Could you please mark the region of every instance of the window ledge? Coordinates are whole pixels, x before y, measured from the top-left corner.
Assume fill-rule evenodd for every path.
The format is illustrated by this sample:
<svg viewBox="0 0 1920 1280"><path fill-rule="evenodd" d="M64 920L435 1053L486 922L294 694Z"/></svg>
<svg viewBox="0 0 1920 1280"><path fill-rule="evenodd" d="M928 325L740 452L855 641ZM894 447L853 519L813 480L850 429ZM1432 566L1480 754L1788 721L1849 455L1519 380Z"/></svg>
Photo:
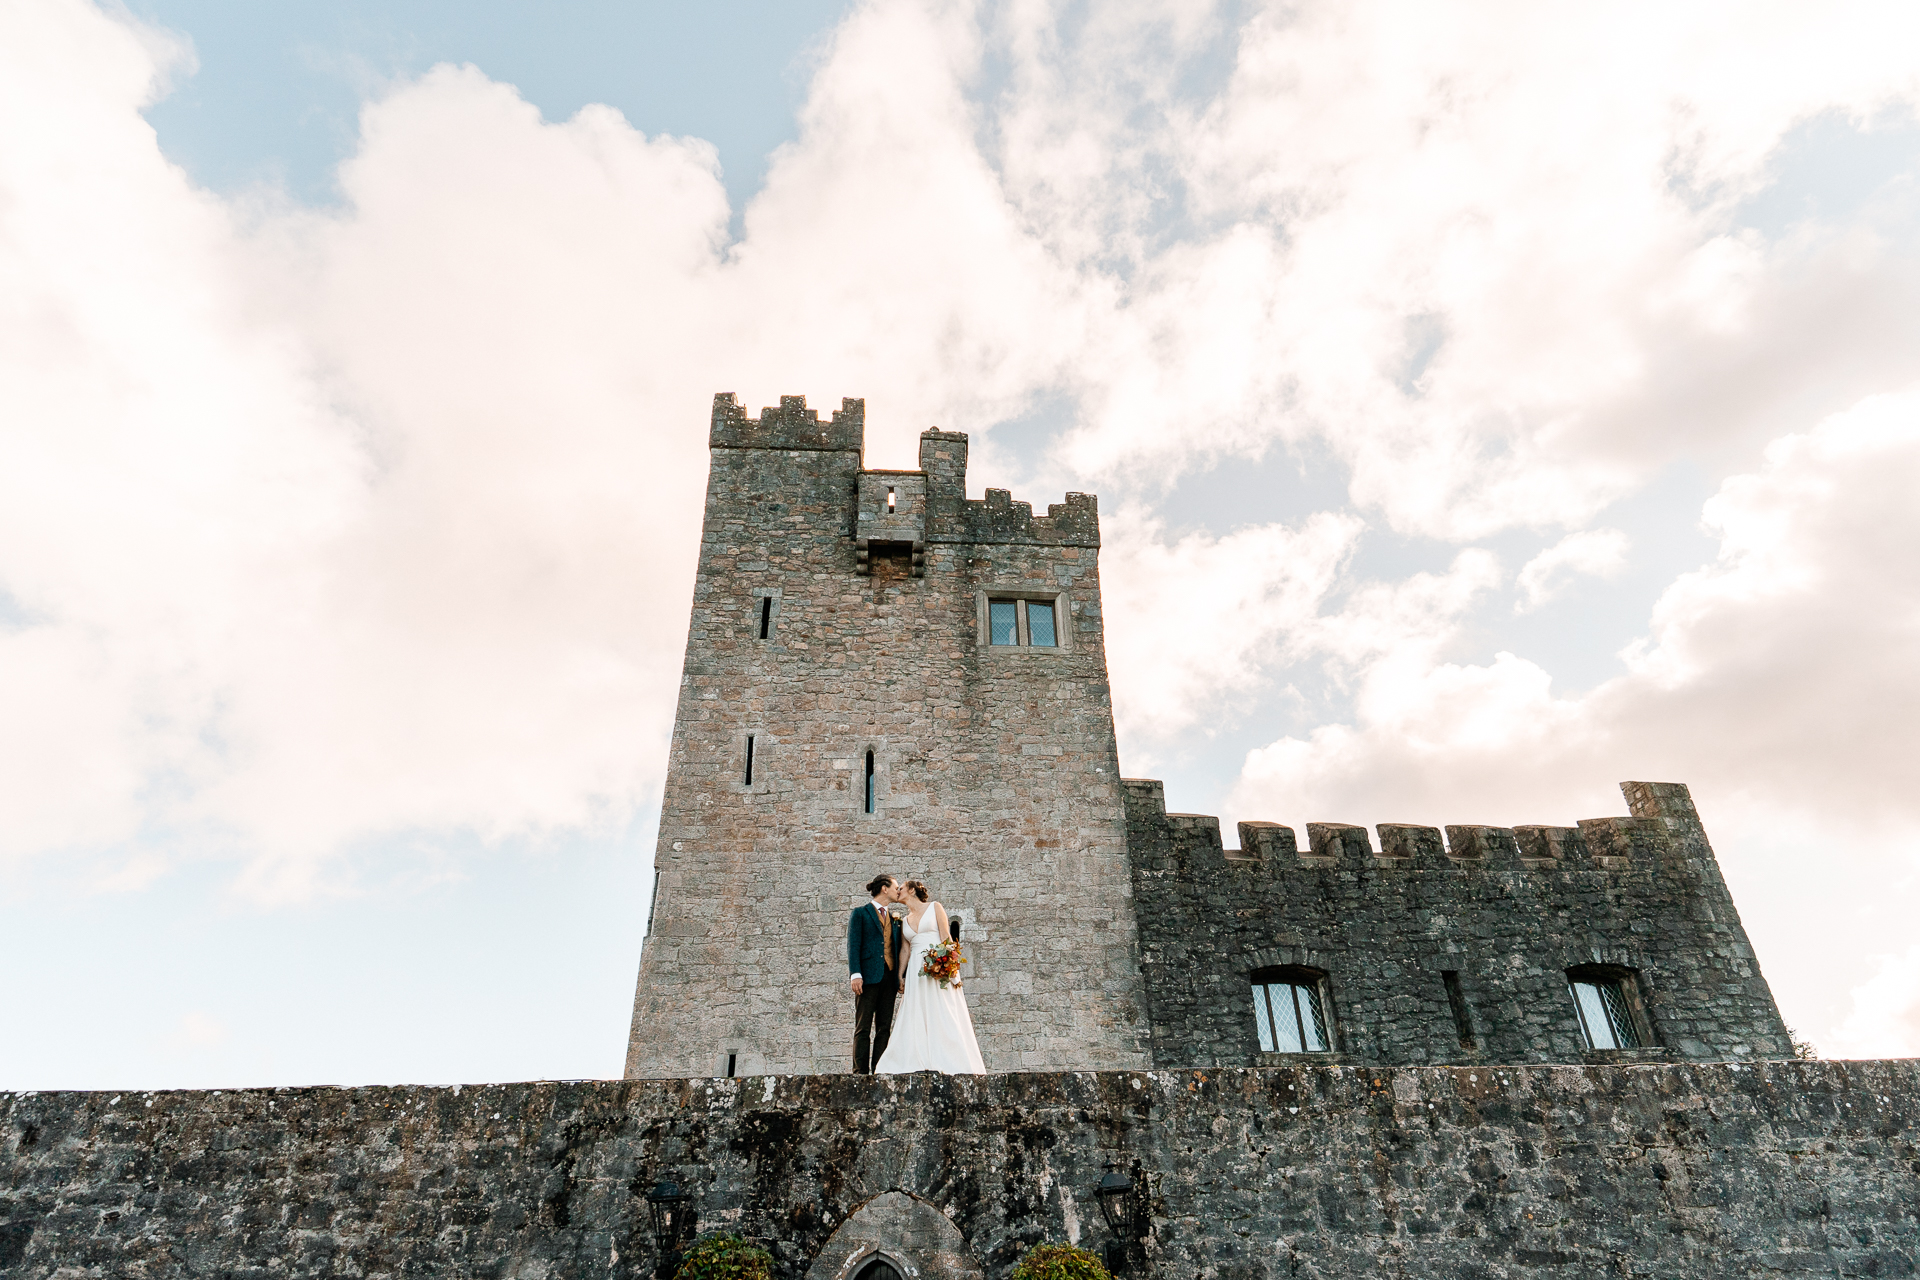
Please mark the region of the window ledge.
<svg viewBox="0 0 1920 1280"><path fill-rule="evenodd" d="M1257 1051L1257 1066L1268 1067L1314 1065L1344 1065L1344 1054L1327 1051L1312 1051L1296 1053Z"/></svg>
<svg viewBox="0 0 1920 1280"><path fill-rule="evenodd" d="M1589 1049L1584 1052L1583 1061L1590 1065L1665 1063L1675 1061L1674 1055L1668 1048L1658 1046L1629 1049Z"/></svg>

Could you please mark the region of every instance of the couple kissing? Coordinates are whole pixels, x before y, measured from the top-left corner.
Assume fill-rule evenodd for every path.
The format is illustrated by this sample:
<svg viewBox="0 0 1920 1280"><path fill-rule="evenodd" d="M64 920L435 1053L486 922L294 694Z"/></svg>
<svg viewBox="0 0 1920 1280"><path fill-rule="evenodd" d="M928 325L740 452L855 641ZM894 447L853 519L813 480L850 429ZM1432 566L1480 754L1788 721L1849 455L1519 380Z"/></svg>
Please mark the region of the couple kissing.
<svg viewBox="0 0 1920 1280"><path fill-rule="evenodd" d="M951 1074L985 1074L985 1070L958 975L957 961L947 959L948 948L957 956L957 945L950 942L948 914L919 880L898 881L883 873L866 885L871 901L852 910L847 941L850 984L855 1000L854 1072L896 1074L930 1070ZM904 920L893 915L894 906L905 905Z"/></svg>

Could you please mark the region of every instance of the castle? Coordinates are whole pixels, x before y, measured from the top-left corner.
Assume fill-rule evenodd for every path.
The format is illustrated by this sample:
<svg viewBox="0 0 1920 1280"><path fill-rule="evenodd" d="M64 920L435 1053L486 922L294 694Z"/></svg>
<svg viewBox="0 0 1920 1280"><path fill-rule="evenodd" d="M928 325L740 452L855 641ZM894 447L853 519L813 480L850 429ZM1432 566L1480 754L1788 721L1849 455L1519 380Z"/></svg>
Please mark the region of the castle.
<svg viewBox="0 0 1920 1280"><path fill-rule="evenodd" d="M1005 1280L1031 1244L1064 1239L1102 1250L1122 1280L1279 1280L1283 1277L1711 1277L1786 1274L1910 1276L1920 1272L1920 1062L1797 1061L1684 786L1625 783L1629 815L1556 826L1359 826L1246 822L1229 851L1213 818L1167 813L1159 782L1120 779L1103 646L1096 503L1078 494L1039 517L1001 491L965 498L966 436L927 431L916 471L865 470L859 400L822 421L795 396L751 419L726 395L714 402L705 526L624 1079L491 1085L0 1094L0 1277L185 1275L669 1279L694 1231L731 1230L766 1244L779 1280ZM874 869L924 873L961 922L973 965L965 983L990 1075L854 1076L841 939L846 912Z"/></svg>
<svg viewBox="0 0 1920 1280"><path fill-rule="evenodd" d="M1105 659L1096 500L1073 492L1041 517L1001 489L966 498L967 436L933 429L921 435L918 471L863 468L864 402L849 399L824 422L796 396L752 418L727 394L714 398L703 537L656 854L656 883L625 1068L632 1079L847 1071L851 1018L841 981L844 917L875 870L909 870L934 884L966 932L969 1004L990 1071L1270 1065L1313 1060L1393 1064L1783 1059L1793 1049L1684 785L1624 783L1631 814L1551 826L1379 827L1310 821L1305 850L1291 826L1241 823L1239 850L1224 850L1216 820L1166 812L1159 783L1121 779Z"/></svg>

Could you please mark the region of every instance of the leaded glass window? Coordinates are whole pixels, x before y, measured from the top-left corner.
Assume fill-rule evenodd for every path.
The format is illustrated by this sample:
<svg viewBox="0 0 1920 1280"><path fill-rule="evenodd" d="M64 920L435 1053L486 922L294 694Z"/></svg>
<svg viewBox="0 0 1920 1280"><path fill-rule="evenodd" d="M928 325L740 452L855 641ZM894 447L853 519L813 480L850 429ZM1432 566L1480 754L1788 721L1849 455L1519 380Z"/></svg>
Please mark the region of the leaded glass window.
<svg viewBox="0 0 1920 1280"><path fill-rule="evenodd" d="M1642 1045L1632 1013L1627 985L1632 978L1585 976L1570 978L1569 986L1583 1034L1589 1047L1595 1049L1637 1048Z"/></svg>
<svg viewBox="0 0 1920 1280"><path fill-rule="evenodd" d="M1260 980L1253 984L1256 1027L1262 1052L1327 1052L1331 1046L1318 980L1302 978Z"/></svg>
<svg viewBox="0 0 1920 1280"><path fill-rule="evenodd" d="M1061 640L1055 600L989 599L988 604L989 642L995 646L1036 647L1053 648L1060 647Z"/></svg>
<svg viewBox="0 0 1920 1280"><path fill-rule="evenodd" d="M1017 602L1012 600L992 600L989 605L990 615L991 643L995 645L1018 645Z"/></svg>
<svg viewBox="0 0 1920 1280"><path fill-rule="evenodd" d="M1030 644L1037 647L1052 647L1056 646L1054 608L1050 602L1028 601L1026 607Z"/></svg>

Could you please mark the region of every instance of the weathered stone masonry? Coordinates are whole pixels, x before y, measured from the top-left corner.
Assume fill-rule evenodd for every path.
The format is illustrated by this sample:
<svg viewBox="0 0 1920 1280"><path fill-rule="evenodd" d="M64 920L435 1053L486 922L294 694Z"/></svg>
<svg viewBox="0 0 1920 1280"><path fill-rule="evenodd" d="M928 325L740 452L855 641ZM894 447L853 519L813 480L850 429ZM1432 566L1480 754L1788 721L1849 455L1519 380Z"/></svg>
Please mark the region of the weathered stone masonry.
<svg viewBox="0 0 1920 1280"><path fill-rule="evenodd" d="M1365 828L1310 822L1304 854L1291 827L1243 823L1241 850L1224 851L1215 819L1165 813L1158 782L1119 782L1102 632L1096 502L1077 493L1039 517L1000 489L965 498L967 437L934 429L922 435L918 471L863 468L863 402L850 399L825 423L796 396L752 419L726 394L715 398L703 544L661 824L652 933L642 958L626 1072L635 1077L846 1069L849 1052L840 926L873 872L920 874L968 925L970 1002L989 1070L1260 1064L1249 984L1254 974L1296 970L1325 994L1338 1059L1375 1063L1577 1061L1590 1054L1700 1060L1787 1057L1792 1048L1684 785L1627 783L1632 815L1556 827L1382 825L1377 854ZM1635 1049L1588 1050L1566 984L1576 965L1608 971L1647 1039ZM1050 603L1060 623L1057 646L988 644L990 599Z"/></svg>
<svg viewBox="0 0 1920 1280"><path fill-rule="evenodd" d="M1240 824L1241 849L1224 850L1216 818L1166 812L1160 783L1130 780L1126 785L1134 896L1139 917L1155 1060L1159 1066L1250 1066L1262 1063L1249 1001L1250 973L1272 966L1299 966L1325 973L1338 1056L1361 1063L1600 1061L1625 1057L1724 1060L1791 1057L1792 1046L1686 788L1676 784L1623 783L1633 816L1582 821L1577 827L1453 827L1381 826L1378 853L1363 827L1308 823L1312 843L1301 853L1293 829L1266 821ZM1592 963L1633 972L1651 1023L1654 1044L1641 1050L1588 1050L1566 988L1568 969ZM1470 1025L1463 1036L1442 975L1454 974Z"/></svg>
<svg viewBox="0 0 1920 1280"><path fill-rule="evenodd" d="M416 1088L0 1095L0 1276L649 1277L656 1261L643 1193L670 1176L693 1192L702 1230L729 1226L770 1244L784 1280L846 1280L863 1242L877 1238L927 1280L1002 1279L1027 1244L1044 1239L1107 1240L1092 1189L1107 1168L1137 1169L1151 1192L1150 1273L1227 1280L1291 1277L1584 1277L1913 1276L1920 1253L1920 1063L1906 1062L1574 1067L1290 1068L903 1078L838 1076Z"/></svg>
<svg viewBox="0 0 1920 1280"><path fill-rule="evenodd" d="M927 431L915 472L864 469L861 401L822 421L795 396L751 420L728 395L714 402L705 528L661 825L652 931L641 962L625 1081L419 1088L0 1095L0 1277L636 1277L654 1274L658 1258L643 1194L662 1177L689 1188L704 1228L731 1227L769 1244L782 1280L850 1280L877 1249L911 1280L1002 1280L1034 1241L1107 1242L1093 1188L1112 1169L1146 1187L1150 1225L1135 1275L1231 1280L1290 1277L1913 1276L1920 1253L1920 1062L1783 1062L1791 1047L1684 786L1624 783L1631 815L1557 827L1379 827L1309 822L1304 854L1291 827L1247 822L1230 852L1212 818L1166 813L1160 783L1119 780L1103 644L1095 501L1075 494L1040 517L999 489L965 498L966 436ZM841 928L872 871L921 874L967 924L970 1005L992 1076L852 1077ZM1261 1054L1248 1002L1256 973L1319 974L1336 1041L1325 1055ZM1651 1048L1590 1052L1568 1001L1568 970L1595 965L1631 976ZM989 645L990 599L1052 605L1057 645Z"/></svg>
<svg viewBox="0 0 1920 1280"><path fill-rule="evenodd" d="M656 855L657 889L637 986L626 1074L658 1077L848 1070L852 1019L843 942L846 916L876 871L922 877L967 927L969 1000L989 1070L1147 1066L1146 1035L1100 608L1098 514L1091 496L1072 494L1040 516L1001 489L966 499L967 436L934 430L921 436L918 471L864 469L864 402L849 399L825 422L797 396L750 419L730 394L715 397L702 544ZM992 597L1052 603L1060 642L1050 647L989 645L986 614ZM863 805L868 754L874 766L874 812Z"/></svg>

